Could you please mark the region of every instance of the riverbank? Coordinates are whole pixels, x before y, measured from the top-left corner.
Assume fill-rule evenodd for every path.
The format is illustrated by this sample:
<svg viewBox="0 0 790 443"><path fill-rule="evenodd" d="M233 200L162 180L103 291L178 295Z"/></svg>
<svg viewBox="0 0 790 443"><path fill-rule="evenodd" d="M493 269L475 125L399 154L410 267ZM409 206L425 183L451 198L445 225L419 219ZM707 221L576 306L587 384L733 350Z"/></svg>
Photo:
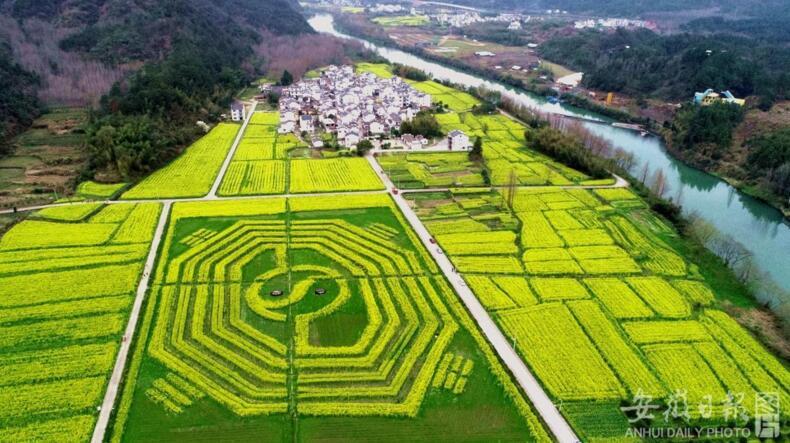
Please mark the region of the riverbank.
<svg viewBox="0 0 790 443"><path fill-rule="evenodd" d="M565 92L558 97L564 104L599 115L611 120L624 123L641 125L651 133L658 134L664 139L667 150L678 161L723 180L744 194L748 195L776 209L786 221L790 221L790 205L782 197L754 184L742 181L720 169L694 159L672 147L670 137L663 123L645 116L637 115L622 109L618 109L599 103L584 94ZM475 65L460 59L439 55L418 47L402 44L385 35L378 35L367 32L341 14L331 14L334 19L334 24L337 29L344 33L380 46L390 47L447 67L464 71L507 86L519 91L545 98L557 95L557 91L544 84L531 84L500 71ZM636 100L631 97L620 96L620 99L630 103Z"/></svg>
<svg viewBox="0 0 790 443"><path fill-rule="evenodd" d="M388 37L384 37L364 32L346 20L342 14L333 14L335 27L341 32L357 38L365 40L377 45L393 48L454 69L460 69L522 91L546 98L558 95L557 91L546 85L532 85L522 80L497 70L482 67L467 63L462 60L438 55L418 47L402 44ZM559 99L572 106L598 114L610 119L627 123L648 125L650 120L599 104L585 97L566 92L559 95Z"/></svg>
<svg viewBox="0 0 790 443"><path fill-rule="evenodd" d="M785 293L790 290L790 275L785 271L786 263L790 262L790 228L779 211L739 191L716 177L688 166L672 157L667 151L660 137L643 137L637 132L600 123L603 118L582 110L561 104L551 104L532 94L520 92L506 86L439 63L428 61L407 52L376 45L363 39L359 39L337 31L332 16L327 13L312 18L311 23L316 30L344 38L357 40L380 57L391 63L406 65L428 73L437 80L459 84L467 88L484 88L501 93L505 97L527 107L548 113L599 119L597 123L582 121L583 125L596 135L602 137L615 147L632 154L634 158L633 167L634 175L651 179L660 173L665 183L666 195L672 195L675 202L679 202L685 215L695 215L713 226L724 235L738 239L752 255L755 267L767 273L782 291L769 293L761 302L776 306L784 304L790 306L790 298Z"/></svg>
<svg viewBox="0 0 790 443"><path fill-rule="evenodd" d="M711 164L710 159L700 159L691 155L695 150L690 150L684 151L677 148L674 144L672 140L673 133L668 129L664 128L660 128L658 132L661 136L665 144L667 151L675 158L694 168L701 170L727 183L738 191L762 202L777 210L783 216L785 223L790 223L790 199L785 198L753 183L741 180L722 171L722 165L716 161Z"/></svg>

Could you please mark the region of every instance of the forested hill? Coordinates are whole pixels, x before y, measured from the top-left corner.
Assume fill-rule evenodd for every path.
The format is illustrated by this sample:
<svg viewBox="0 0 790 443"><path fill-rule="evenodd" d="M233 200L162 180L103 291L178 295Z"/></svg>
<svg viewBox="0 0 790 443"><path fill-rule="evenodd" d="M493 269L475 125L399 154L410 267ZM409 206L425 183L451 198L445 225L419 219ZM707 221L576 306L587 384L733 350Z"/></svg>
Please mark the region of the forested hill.
<svg viewBox="0 0 790 443"><path fill-rule="evenodd" d="M0 41L0 157L10 149L4 141L32 123L40 109L39 103L35 95L35 90L39 80L37 76L25 70L13 60L10 48Z"/></svg>
<svg viewBox="0 0 790 443"><path fill-rule="evenodd" d="M759 42L748 38L724 35L708 36L685 34L662 36L647 30L628 31L620 29L611 33L589 31L547 42L541 48L541 56L585 72L584 84L593 88L624 93L636 96L650 96L671 100L689 100L694 92L709 89L730 90L739 97L759 96L764 107L769 107L775 100L790 98L790 49Z"/></svg>
<svg viewBox="0 0 790 443"><path fill-rule="evenodd" d="M107 63L119 63L154 60L166 56L181 39L193 39L203 42L207 39L222 41L238 40L238 46L248 46L260 29L264 28L275 34L292 34L309 32L310 28L290 0L94 0L5 0L3 9L17 20L36 18L53 23L60 29L72 29L76 31L60 43L61 48L71 51L82 52Z"/></svg>
<svg viewBox="0 0 790 443"><path fill-rule="evenodd" d="M163 164L199 135L195 125L196 120L212 122L224 111L234 93L260 74L264 60L254 52L269 39L313 32L298 10L298 3L290 0L0 0L0 19L7 29L0 29L0 39L7 38L20 65L33 68L42 80L41 88L69 89L73 84L82 86L81 77L91 77L93 84L85 86L85 94L90 93L96 98L104 94L96 116L87 129L92 170L113 170L126 179L140 176ZM19 74L20 90L29 91L31 79Z"/></svg>

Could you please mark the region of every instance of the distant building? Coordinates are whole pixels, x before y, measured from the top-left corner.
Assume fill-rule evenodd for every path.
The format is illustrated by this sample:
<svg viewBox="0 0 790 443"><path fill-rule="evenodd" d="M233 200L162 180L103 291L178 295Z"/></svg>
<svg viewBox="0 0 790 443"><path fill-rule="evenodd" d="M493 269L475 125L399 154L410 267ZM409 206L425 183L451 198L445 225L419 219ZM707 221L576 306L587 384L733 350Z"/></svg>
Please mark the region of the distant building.
<svg viewBox="0 0 790 443"><path fill-rule="evenodd" d="M304 131L310 133L317 131L336 134L339 145L352 148L363 139L387 137L393 130L399 128L402 122L410 120L422 109L430 108L433 100L430 95L417 90L397 76L388 79L380 78L370 73L355 74L353 66L330 66L322 72L320 78L301 81L282 89L279 105L280 115L279 133L283 134L298 131Z"/></svg>
<svg viewBox="0 0 790 443"><path fill-rule="evenodd" d="M745 100L736 98L730 91L725 91L721 94L714 92L711 88L701 93L695 93L694 99L694 103L699 106L707 106L721 102L731 104L735 104L739 106L745 106Z"/></svg>
<svg viewBox="0 0 790 443"><path fill-rule="evenodd" d="M231 105L231 120L236 122L246 120L246 111L243 103L239 101L234 101Z"/></svg>
<svg viewBox="0 0 790 443"><path fill-rule="evenodd" d="M514 21L510 23L507 29L512 31L521 30L522 28L522 26L520 21Z"/></svg>
<svg viewBox="0 0 790 443"><path fill-rule="evenodd" d="M462 131L458 130L454 130L449 133L448 138L448 146L449 150L461 151L465 151L471 149L471 145L469 137Z"/></svg>
<svg viewBox="0 0 790 443"><path fill-rule="evenodd" d="M423 138L420 136L415 136L411 134L404 134L401 138L401 143L404 149L413 150L417 150L422 149L423 145Z"/></svg>
<svg viewBox="0 0 790 443"><path fill-rule="evenodd" d="M311 133L313 132L315 128L313 118L313 116L309 115L301 115L299 121L299 127L300 131Z"/></svg>
<svg viewBox="0 0 790 443"><path fill-rule="evenodd" d="M580 84L583 79L584 74L580 72L570 74L557 79L556 83L562 86L571 88L575 88Z"/></svg>
<svg viewBox="0 0 790 443"><path fill-rule="evenodd" d="M479 52L475 52L475 55L479 57L492 57L496 56L496 54L492 52L488 51L477 51Z"/></svg>

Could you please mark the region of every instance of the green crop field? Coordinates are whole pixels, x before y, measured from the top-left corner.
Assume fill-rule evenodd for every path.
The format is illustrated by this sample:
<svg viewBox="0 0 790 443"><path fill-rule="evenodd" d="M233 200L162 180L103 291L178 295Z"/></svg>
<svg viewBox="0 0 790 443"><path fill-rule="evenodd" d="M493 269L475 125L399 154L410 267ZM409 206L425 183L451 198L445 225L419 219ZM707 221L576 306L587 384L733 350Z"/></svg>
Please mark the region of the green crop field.
<svg viewBox="0 0 790 443"><path fill-rule="evenodd" d="M311 197L240 202L178 203L173 209L150 303L142 321L141 340L136 347L114 430L114 440L137 441L195 438L256 439L265 433L267 441L314 440L329 433L339 439L382 441L429 435L448 441L547 439L546 432L426 253L386 194L353 196ZM493 423L469 419L478 414L497 418ZM447 423L465 424L448 428Z"/></svg>
<svg viewBox="0 0 790 443"><path fill-rule="evenodd" d="M23 441L60 440L87 441L92 433L96 407L101 401L139 279L143 262L148 251L160 210L160 204L114 204L101 208L90 204L69 206L40 212L40 216L69 222L25 221L12 228L0 241L0 402L0 441ZM80 217L66 217L65 208Z"/></svg>
<svg viewBox="0 0 790 443"><path fill-rule="evenodd" d="M422 26L430 23L429 17L425 16L384 16L380 17L376 17L372 19L373 22L385 27L408 26Z"/></svg>
<svg viewBox="0 0 790 443"><path fill-rule="evenodd" d="M485 184L482 174L482 164L469 161L467 153L415 153L413 154L384 154L378 158L379 163L399 189L408 189L434 187L467 186L480 186Z"/></svg>
<svg viewBox="0 0 790 443"><path fill-rule="evenodd" d="M532 150L528 149L524 137L525 128L522 124L503 115L476 115L469 111L477 102L465 101L461 104L457 103L460 92L450 94L437 87L450 89L445 86L431 82L430 86L424 83L414 84L420 89L432 95L435 102L442 102L450 104L450 112L435 115L443 132L447 133L453 130L461 130L472 138L480 137L483 143L483 154L492 185L499 186L507 185L513 180L515 184L523 186L544 185L554 185L561 186L577 184L590 185L611 184L612 180L593 181L587 176ZM452 97L448 103L448 95Z"/></svg>
<svg viewBox="0 0 790 443"><path fill-rule="evenodd" d="M716 296L696 266L671 247L677 234L647 209L638 197L626 189L517 189L511 198L508 190L458 189L413 198L419 215L483 304L494 316L551 396L564 405L565 414L584 439L610 439L612 430L596 421L585 411L596 410L604 422L613 421L624 437L628 418L618 407L632 403L638 395L649 395L658 407L667 406L679 392L687 397L692 423L729 423L727 392L746 396L742 406L753 416L756 392L776 393L784 419L790 400L790 371L722 310ZM710 415L698 412L697 404L711 398L712 410ZM665 426L664 417L658 414L650 426Z"/></svg>
<svg viewBox="0 0 790 443"><path fill-rule="evenodd" d="M390 65L386 64L362 63L358 63L354 66L357 73L370 73L374 74L379 77L387 79L393 77L392 69Z"/></svg>

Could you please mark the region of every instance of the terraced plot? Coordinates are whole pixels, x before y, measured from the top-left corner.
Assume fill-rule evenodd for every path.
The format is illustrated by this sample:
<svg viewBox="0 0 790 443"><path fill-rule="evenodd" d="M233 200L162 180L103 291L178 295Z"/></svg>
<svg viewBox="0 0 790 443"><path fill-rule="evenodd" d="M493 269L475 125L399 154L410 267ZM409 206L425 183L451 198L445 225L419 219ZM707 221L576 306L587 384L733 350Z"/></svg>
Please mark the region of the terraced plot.
<svg viewBox="0 0 790 443"><path fill-rule="evenodd" d="M634 402L637 394L651 396L656 406L663 409L680 390L686 390L692 423L726 423L727 392L746 395L746 412L754 414L755 392L776 392L783 412L790 403L790 372L718 306L717 298L693 263L689 263L672 246L676 234L646 208L639 198L627 189L595 190L548 188L539 189L521 188L511 197L506 189L500 192L480 188L413 194L418 214L483 304L493 315L550 394L567 406L566 415L583 439L610 438L613 429L603 429L583 411L594 410L618 426L621 437L629 424L618 403ZM698 412L698 403L712 398L712 415L707 417ZM668 425L658 413L651 426ZM503 278L521 288L507 289ZM601 404L608 404L611 411L601 414Z"/></svg>
<svg viewBox="0 0 790 443"><path fill-rule="evenodd" d="M67 206L74 213L98 213L79 223L76 218L67 222L25 221L11 229L0 241L0 386L0 441L53 441L65 439L86 441L92 433L96 408L100 405L126 323L128 314L161 208L159 204L118 204L97 208L92 205ZM83 206L91 211L80 211Z"/></svg>
<svg viewBox="0 0 790 443"><path fill-rule="evenodd" d="M430 21L427 16L383 16L372 19L373 22L386 27L405 26L420 26L427 25Z"/></svg>
<svg viewBox="0 0 790 443"><path fill-rule="evenodd" d="M426 93L432 96L432 100L434 104L445 104L449 110L455 112L461 112L470 111L476 105L480 103L479 100L467 93L444 85L434 81L431 80L422 82L412 82L412 86L419 91Z"/></svg>
<svg viewBox="0 0 790 443"><path fill-rule="evenodd" d="M531 409L502 368L489 347L411 231L404 229L400 215L387 195L373 194L240 202L183 203L175 204L151 303L142 324L142 341L135 352L115 431L116 438L133 441L165 438L197 432L203 437L229 434L241 439L266 431L269 440L313 440L328 431L344 439L406 438L425 432L455 440L548 438ZM479 423L455 430L445 429L444 422L457 422L476 409L498 417L496 423ZM219 421L206 419L221 414Z"/></svg>

